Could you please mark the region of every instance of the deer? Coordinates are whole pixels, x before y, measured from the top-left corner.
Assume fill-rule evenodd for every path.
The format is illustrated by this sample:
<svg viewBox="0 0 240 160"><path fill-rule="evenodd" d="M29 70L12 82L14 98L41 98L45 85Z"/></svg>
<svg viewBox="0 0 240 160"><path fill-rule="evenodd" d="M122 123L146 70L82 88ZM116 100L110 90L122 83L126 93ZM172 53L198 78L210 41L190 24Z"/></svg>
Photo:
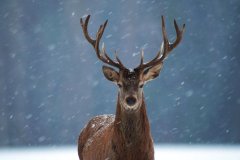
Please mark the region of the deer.
<svg viewBox="0 0 240 160"><path fill-rule="evenodd" d="M86 39L93 47L99 60L108 65L103 65L102 70L105 78L118 86L118 92L116 110L115 115L100 115L92 118L82 130L78 140L78 153L80 160L154 160L154 152L153 139L151 135L150 126L148 119L144 97L143 86L149 81L154 79L159 76L160 71L163 66L163 62L169 53L175 48L176 48L181 41L185 30L185 25L184 23L182 29L179 29L178 24L174 18L174 23L176 34L176 38L173 43L169 42L165 27L165 20L163 16L161 16L163 41L159 50L154 58L148 62L144 64L144 53L142 49L140 63L136 68L132 69L125 67L115 52L115 60L111 59L106 52L104 42L100 51L99 47L100 41L108 22L108 19L100 26L94 39L88 34L88 26L90 15L88 15L85 19L81 18L80 21L83 33Z"/></svg>

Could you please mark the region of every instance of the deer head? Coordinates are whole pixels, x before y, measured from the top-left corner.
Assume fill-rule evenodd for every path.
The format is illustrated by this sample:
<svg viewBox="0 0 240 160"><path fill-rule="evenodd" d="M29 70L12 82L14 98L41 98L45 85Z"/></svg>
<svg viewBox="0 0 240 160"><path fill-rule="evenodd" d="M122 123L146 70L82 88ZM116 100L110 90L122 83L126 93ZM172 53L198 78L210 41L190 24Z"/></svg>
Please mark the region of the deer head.
<svg viewBox="0 0 240 160"><path fill-rule="evenodd" d="M88 15L83 23L82 17L80 20L80 24L81 24L84 35L87 40L94 48L98 58L103 62L113 67L106 66L101 67L106 78L111 81L118 85L119 89L119 101L122 109L128 112L133 112L138 110L142 104L143 100L143 87L145 83L156 78L159 74L163 66L163 61L167 56L180 42L182 38L185 28L185 23L180 31L175 19L174 24L176 32L176 40L171 44L168 40L166 31L165 26L164 18L162 15L162 27L163 41L161 45L160 51L158 51L157 55L150 61L146 63L143 62L144 53L142 49L141 56L141 60L139 66L138 66L132 70L125 67L118 57L115 52L116 61L111 59L106 52L104 44L103 43L101 51L99 47L100 40L103 34L108 21L106 20L104 24L100 26L96 35L96 39L91 38L88 33L88 23L91 15ZM112 67L119 69L117 71Z"/></svg>

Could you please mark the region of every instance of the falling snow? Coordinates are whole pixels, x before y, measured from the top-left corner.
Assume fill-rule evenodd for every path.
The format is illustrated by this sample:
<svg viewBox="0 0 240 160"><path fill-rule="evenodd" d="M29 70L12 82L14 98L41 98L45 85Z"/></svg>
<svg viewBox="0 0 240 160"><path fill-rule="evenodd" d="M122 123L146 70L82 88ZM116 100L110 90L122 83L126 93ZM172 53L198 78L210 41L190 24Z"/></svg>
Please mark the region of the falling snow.
<svg viewBox="0 0 240 160"><path fill-rule="evenodd" d="M238 144L240 132L239 124L240 120L240 82L240 58L239 54L240 20L239 8L240 2L236 0L222 1L191 1L185 0L172 2L165 0L161 1L153 0L114 1L106 0L93 2L89 1L64 0L48 2L32 0L27 3L14 1L1 1L0 20L1 25L0 30L0 47L1 51L0 58L0 147L11 146L25 146L71 144L75 144L81 130L92 117L103 114L114 114L116 109L117 93L117 86L106 80L102 72L102 62L97 57L91 45L84 39L79 22L80 17L86 18L87 14L92 14L89 23L89 35L94 38L99 26L108 18L108 23L101 41L105 43L107 53L113 58L115 49L124 64L130 68L134 68L139 64L140 52L144 48L144 62L148 61L156 55L160 48L162 40L161 21L161 15L165 16L167 34L171 43L175 39L174 18L181 27L184 22L186 26L186 30L181 43L170 53L165 61L159 77L148 83L144 87L144 92L147 108L148 118L151 124L151 131L155 143L203 143L207 144L216 143ZM96 128L96 123L91 126Z"/></svg>

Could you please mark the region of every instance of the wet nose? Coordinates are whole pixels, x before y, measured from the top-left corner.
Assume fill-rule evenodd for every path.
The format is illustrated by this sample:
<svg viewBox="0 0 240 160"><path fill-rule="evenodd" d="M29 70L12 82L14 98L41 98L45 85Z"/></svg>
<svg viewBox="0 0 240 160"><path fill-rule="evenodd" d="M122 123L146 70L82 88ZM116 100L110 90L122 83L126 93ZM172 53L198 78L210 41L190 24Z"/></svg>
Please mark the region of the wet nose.
<svg viewBox="0 0 240 160"><path fill-rule="evenodd" d="M136 98L132 96L130 96L126 98L126 102L129 106L133 106L136 102Z"/></svg>

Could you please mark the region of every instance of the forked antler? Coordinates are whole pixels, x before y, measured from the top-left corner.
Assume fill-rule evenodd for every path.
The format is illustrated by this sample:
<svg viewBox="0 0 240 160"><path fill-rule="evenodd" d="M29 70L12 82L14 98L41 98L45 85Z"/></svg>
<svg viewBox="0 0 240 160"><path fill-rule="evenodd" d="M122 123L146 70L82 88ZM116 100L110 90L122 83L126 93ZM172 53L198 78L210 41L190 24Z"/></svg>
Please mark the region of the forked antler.
<svg viewBox="0 0 240 160"><path fill-rule="evenodd" d="M144 53L142 49L142 51L140 65L135 69L139 69L144 70L146 68L148 68L159 64L163 62L163 61L166 57L180 42L182 38L183 34L185 30L185 24L183 24L183 28L180 30L175 19L174 20L174 24L177 36L175 41L173 43L169 43L169 41L167 37L167 33L166 33L164 17L162 15L162 26L163 42L162 42L160 51L158 51L158 52L155 58L154 58L150 61L146 63L143 63L143 57L144 57L143 53Z"/></svg>
<svg viewBox="0 0 240 160"><path fill-rule="evenodd" d="M108 21L107 19L104 24L100 26L96 35L96 39L92 39L89 35L88 30L88 24L90 17L90 15L88 15L85 20L84 23L82 17L80 20L80 24L81 24L84 35L88 42L92 45L96 52L98 58L105 63L111 65L120 69L124 69L125 68L121 61L120 60L117 56L116 52L115 54L116 58L117 61L112 60L107 54L106 51L104 44L102 46L102 51L100 51L99 46L99 44L103 34Z"/></svg>

